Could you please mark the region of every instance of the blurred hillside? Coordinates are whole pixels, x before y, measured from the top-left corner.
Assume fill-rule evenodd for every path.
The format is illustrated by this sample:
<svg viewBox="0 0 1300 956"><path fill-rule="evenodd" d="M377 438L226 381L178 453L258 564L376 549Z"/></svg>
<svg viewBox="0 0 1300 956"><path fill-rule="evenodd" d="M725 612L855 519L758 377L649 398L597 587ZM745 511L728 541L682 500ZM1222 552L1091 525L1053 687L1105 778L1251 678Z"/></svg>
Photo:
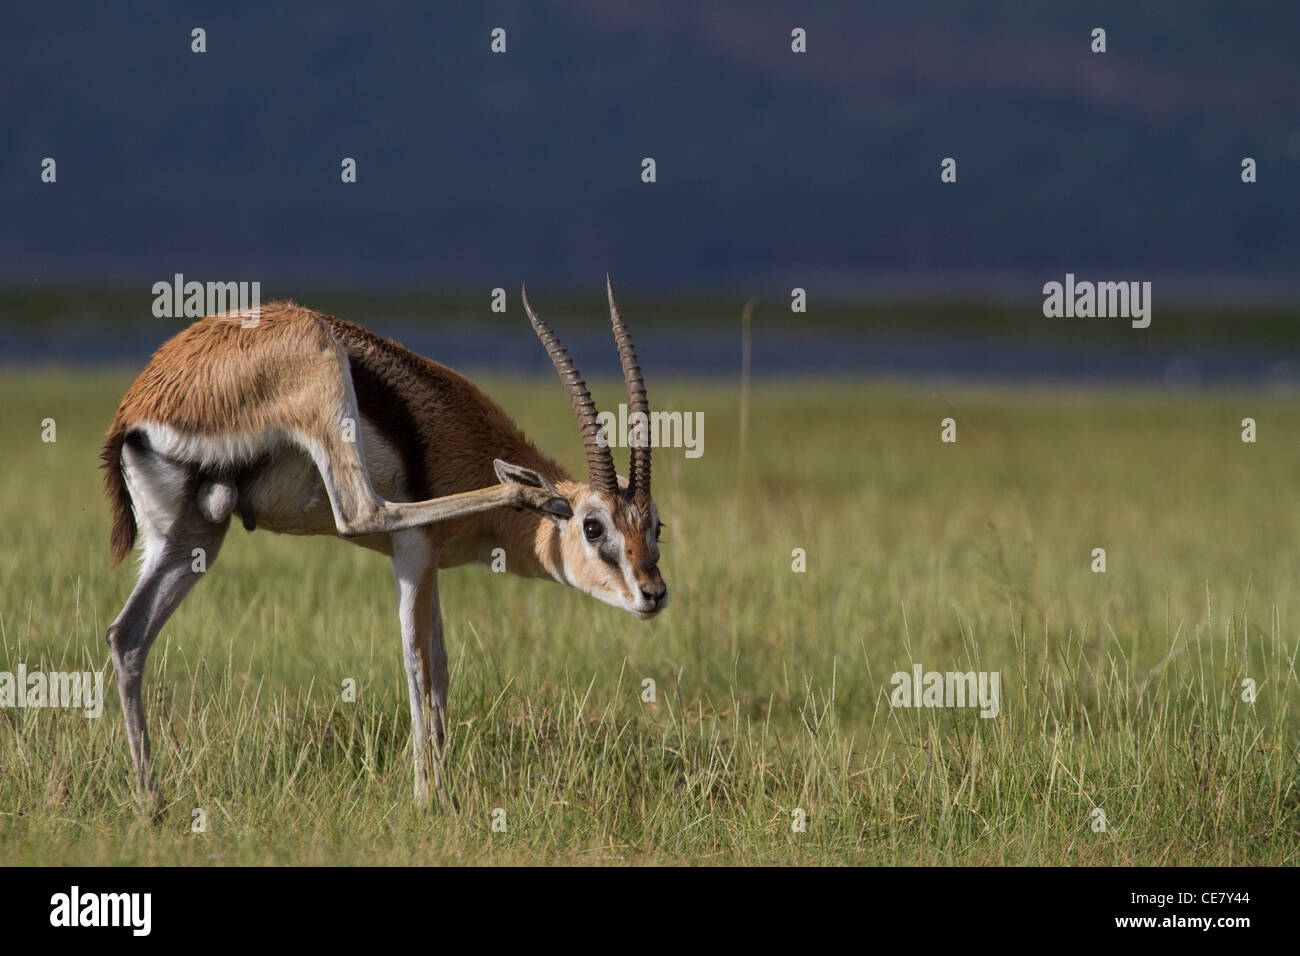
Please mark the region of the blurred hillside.
<svg viewBox="0 0 1300 956"><path fill-rule="evenodd" d="M921 381L994 380L1005 382L1161 383L1174 388L1229 384L1293 391L1300 388L1300 353L1294 308L1231 308L1159 303L1150 328L1135 330L1123 319L1047 319L1036 305L879 299L828 303L805 314L792 314L787 301L757 300L752 327L752 370L758 377L891 376ZM551 380L550 363L528 325L516 294L509 293L506 313L492 313L488 296L361 293L302 288L289 290L300 304L362 323L420 353L467 372L524 373ZM0 374L34 363L115 364L137 368L163 342L192 320L152 317L149 296L121 288L0 289ZM741 366L741 299L724 296L692 299L619 294L620 308L635 332L638 354L657 382L681 374L735 379ZM534 287L530 296L592 380L618 374L605 304L600 294L568 295Z"/></svg>
<svg viewBox="0 0 1300 956"><path fill-rule="evenodd" d="M94 279L138 289L178 271L199 278L256 279L280 291L308 282L331 287L470 290L527 280L598 299L605 269L631 292L786 296L795 284L828 296L994 293L1032 301L1042 282L1070 271L1117 279L1160 279L1159 295L1226 300L1300 298L1300 6L1283 2L1101 2L1079 5L934 0L908 5L711 3L574 0L404 7L384 3L172 4L11 6L0 39L0 281L26 289ZM939 160L958 158L958 184L939 183ZM1241 157L1258 159L1259 183L1240 183ZM808 30L808 54L790 53L791 27ZM1092 27L1107 28L1109 53L1089 52ZM489 31L507 28L508 53L489 53ZM340 159L358 159L358 183L340 183ZM40 161L57 158L58 184L40 183ZM207 54L189 52L193 26L207 29ZM640 161L655 157L659 182L640 182Z"/></svg>

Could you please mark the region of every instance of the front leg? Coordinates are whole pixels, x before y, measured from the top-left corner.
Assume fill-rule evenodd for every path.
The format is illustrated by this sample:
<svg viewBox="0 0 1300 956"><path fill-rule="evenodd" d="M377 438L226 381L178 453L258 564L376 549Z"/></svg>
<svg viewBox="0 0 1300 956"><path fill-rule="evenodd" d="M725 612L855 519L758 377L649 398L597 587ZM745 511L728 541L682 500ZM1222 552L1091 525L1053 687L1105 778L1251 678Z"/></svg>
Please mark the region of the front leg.
<svg viewBox="0 0 1300 956"><path fill-rule="evenodd" d="M440 797L446 792L441 777L442 712L446 696L446 663L445 648L441 643L441 625L436 592L437 552L420 531L407 531L393 535L393 566L397 590L403 650L411 715L411 734L415 776L414 791L417 804L426 805L429 800L428 765L432 762L435 787ZM439 749L429 761L432 730L437 732ZM438 634L437 648L441 653L440 658L433 657L430 636ZM434 682L435 662L440 661L441 684ZM425 704L430 704L433 727L426 721Z"/></svg>
<svg viewBox="0 0 1300 956"><path fill-rule="evenodd" d="M432 721L432 734L435 747L436 774L445 757L445 730L449 685L448 661L436 578L437 564L435 560L431 589L431 629L426 660L428 664L427 682L430 693L429 699Z"/></svg>

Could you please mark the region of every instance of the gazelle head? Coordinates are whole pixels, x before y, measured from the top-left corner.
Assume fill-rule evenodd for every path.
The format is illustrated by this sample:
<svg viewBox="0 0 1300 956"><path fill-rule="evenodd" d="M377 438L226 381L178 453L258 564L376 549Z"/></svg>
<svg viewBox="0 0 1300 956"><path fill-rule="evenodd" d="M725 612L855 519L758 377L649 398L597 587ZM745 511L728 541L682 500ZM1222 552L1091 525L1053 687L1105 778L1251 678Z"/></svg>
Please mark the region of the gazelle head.
<svg viewBox="0 0 1300 956"><path fill-rule="evenodd" d="M588 482L564 481L556 485L540 473L496 460L495 465L498 479L547 489L555 498L540 510L556 524L563 580L594 597L648 620L668 604L668 589L660 573L658 539L663 527L650 493L651 465L648 400L639 364L626 327L618 311L607 276L607 287L611 320L627 388L629 420L641 426L632 428L630 469L626 479L617 475L608 442L597 418L597 410L583 379L553 331L533 312L524 289L523 302L527 315L566 387L582 434L588 466Z"/></svg>

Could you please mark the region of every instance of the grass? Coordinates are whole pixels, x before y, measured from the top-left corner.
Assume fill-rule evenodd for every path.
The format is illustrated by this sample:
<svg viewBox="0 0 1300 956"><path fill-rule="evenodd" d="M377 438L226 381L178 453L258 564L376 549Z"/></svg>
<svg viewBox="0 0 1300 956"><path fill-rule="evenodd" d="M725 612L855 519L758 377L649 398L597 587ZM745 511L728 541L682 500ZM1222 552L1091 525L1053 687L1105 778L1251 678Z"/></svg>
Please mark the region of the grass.
<svg viewBox="0 0 1300 956"><path fill-rule="evenodd" d="M384 558L337 542L231 531L219 560L165 628L150 657L145 698L168 815L156 824L136 814L129 789L129 760L104 632L133 584L130 567L107 573L107 518L94 461L99 439L130 374L7 370L0 379L0 529L0 669L102 670L109 702L100 720L58 710L0 709L0 863L134 863L1295 864L1300 861L1296 658L1300 591L1300 404L1266 393L1171 393L759 383L753 390L747 460L736 466L737 389L688 381L652 383L656 405L705 412L704 457L658 453L655 494L668 525L662 564L675 604L648 624L564 588L472 568L443 572L442 599L452 666L449 777L461 811L416 809L411 798L409 726L391 575ZM970 709L890 709L891 675L917 662L928 670L1001 672L1001 714L986 720ZM553 382L482 382L542 445L578 468L582 458L563 393ZM938 441L942 417L957 419L957 444ZM1259 443L1242 444L1240 420L1258 421ZM792 572L792 549L806 549L807 573ZM1090 570L1095 547L1106 548L1107 573ZM40 441L45 417L57 421L57 442ZM355 704L340 699L346 678L359 686ZM656 681L656 701L641 701L645 678ZM1253 704L1241 696L1246 677L1259 689ZM806 812L806 831L791 830L794 810ZM191 832L196 808L206 815L206 832ZM505 810L505 832L492 830L495 808ZM613 383L600 383L596 397L617 398Z"/></svg>

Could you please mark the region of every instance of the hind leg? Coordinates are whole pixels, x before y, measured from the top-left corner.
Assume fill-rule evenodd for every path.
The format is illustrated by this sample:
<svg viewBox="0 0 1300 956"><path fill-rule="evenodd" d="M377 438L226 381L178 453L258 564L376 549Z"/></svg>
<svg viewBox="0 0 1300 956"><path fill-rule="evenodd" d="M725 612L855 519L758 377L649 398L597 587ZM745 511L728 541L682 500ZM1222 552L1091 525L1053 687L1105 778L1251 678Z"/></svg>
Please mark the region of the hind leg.
<svg viewBox="0 0 1300 956"><path fill-rule="evenodd" d="M150 762L150 747L142 701L141 682L147 654L164 623L216 558L229 522L214 523L205 519L192 495L184 497L192 484L183 465L153 457L147 452L135 450L126 455L128 479L142 522L146 547L139 579L121 612L107 630L106 637L112 651L133 762L138 795L156 807L161 803Z"/></svg>
<svg viewBox="0 0 1300 956"><path fill-rule="evenodd" d="M377 534L390 534L503 507L527 508L544 513L556 513L554 509L568 506L549 483L533 473L530 483L497 470L501 484L417 502L399 502L383 500L373 488L364 456L364 442L357 442L355 428L362 419L346 353L335 340L314 361L302 390L287 402L312 411L310 417L289 427L303 451L311 457L322 478L340 537L353 538Z"/></svg>

